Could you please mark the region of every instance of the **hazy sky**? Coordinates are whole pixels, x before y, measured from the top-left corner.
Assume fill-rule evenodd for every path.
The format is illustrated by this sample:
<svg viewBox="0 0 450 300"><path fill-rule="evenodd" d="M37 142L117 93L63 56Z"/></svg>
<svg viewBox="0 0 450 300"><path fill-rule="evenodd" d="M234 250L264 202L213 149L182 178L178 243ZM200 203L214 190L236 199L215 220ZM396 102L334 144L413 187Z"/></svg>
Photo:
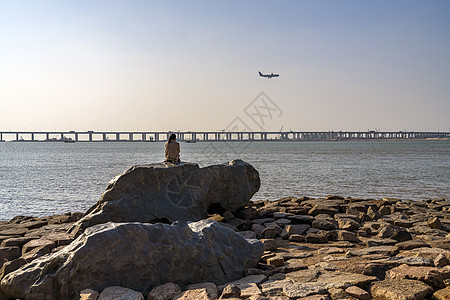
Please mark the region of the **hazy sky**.
<svg viewBox="0 0 450 300"><path fill-rule="evenodd" d="M256 131L258 126L245 112L247 106L258 107L258 95L263 91L279 109L262 126L267 130L324 130L435 130L450 131L450 1L391 1L324 1L162 1L110 0L20 1L0 0L0 130L222 130L237 118ZM266 79L258 76L258 71L280 73L280 78Z"/></svg>

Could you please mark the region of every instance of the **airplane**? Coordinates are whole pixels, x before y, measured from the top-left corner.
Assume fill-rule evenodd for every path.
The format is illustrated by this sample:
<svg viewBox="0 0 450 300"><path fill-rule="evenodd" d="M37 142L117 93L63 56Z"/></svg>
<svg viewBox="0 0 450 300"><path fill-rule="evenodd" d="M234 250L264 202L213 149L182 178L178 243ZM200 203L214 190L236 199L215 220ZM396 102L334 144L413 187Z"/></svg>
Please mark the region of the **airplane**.
<svg viewBox="0 0 450 300"><path fill-rule="evenodd" d="M259 76L268 78L269 79L273 77L277 77L280 75L278 74L273 74L275 73L267 74L268 75L262 74L259 70Z"/></svg>

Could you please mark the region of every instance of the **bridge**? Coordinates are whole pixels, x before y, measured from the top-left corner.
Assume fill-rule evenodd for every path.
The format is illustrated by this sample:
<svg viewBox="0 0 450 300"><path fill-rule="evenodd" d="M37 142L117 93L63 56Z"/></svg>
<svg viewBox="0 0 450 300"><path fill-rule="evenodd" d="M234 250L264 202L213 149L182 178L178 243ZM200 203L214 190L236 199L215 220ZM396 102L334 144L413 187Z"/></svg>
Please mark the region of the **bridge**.
<svg viewBox="0 0 450 300"><path fill-rule="evenodd" d="M342 140L365 139L450 139L450 132L412 132L401 131L393 132L367 131L363 132L349 131L304 131L264 132L210 131L176 131L172 132L152 131L58 131L49 132L34 131L0 131L0 141L35 142L45 141L46 142L140 142L155 142L166 141L169 135L173 133L177 135L177 141L193 141L197 142L206 141L325 141Z"/></svg>

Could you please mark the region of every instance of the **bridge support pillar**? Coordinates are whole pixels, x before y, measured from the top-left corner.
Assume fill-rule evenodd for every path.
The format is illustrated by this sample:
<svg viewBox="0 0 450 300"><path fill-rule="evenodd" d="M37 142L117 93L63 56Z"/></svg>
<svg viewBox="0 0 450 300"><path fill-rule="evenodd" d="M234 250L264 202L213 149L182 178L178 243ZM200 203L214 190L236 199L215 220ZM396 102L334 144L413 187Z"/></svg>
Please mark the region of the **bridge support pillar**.
<svg viewBox="0 0 450 300"><path fill-rule="evenodd" d="M129 133L129 141L133 141L133 133Z"/></svg>

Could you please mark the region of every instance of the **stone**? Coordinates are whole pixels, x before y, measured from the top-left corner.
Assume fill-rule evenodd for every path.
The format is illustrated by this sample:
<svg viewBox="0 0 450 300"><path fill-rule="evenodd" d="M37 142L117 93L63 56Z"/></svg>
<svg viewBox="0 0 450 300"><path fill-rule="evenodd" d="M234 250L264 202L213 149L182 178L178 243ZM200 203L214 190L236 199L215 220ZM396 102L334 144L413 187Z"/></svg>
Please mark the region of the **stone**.
<svg viewBox="0 0 450 300"><path fill-rule="evenodd" d="M98 292L91 289L86 289L80 292L80 300L97 300L99 296L99 294Z"/></svg>
<svg viewBox="0 0 450 300"><path fill-rule="evenodd" d="M285 229L289 235L295 234L300 235L304 234L311 226L307 224L300 224L296 225L287 225L285 228Z"/></svg>
<svg viewBox="0 0 450 300"><path fill-rule="evenodd" d="M311 226L314 228L320 229L323 230L334 230L338 227L335 220L319 219L317 219L313 221Z"/></svg>
<svg viewBox="0 0 450 300"><path fill-rule="evenodd" d="M240 297L244 298L248 298L252 295L262 295L262 293L258 286L258 285L266 280L267 280L267 276L263 275L251 275L230 283L229 284L233 285L239 288L240 292Z"/></svg>
<svg viewBox="0 0 450 300"><path fill-rule="evenodd" d="M172 299L174 300L213 300L208 294L206 289L204 288L202 289L200 289L188 290L177 296Z"/></svg>
<svg viewBox="0 0 450 300"><path fill-rule="evenodd" d="M386 280L373 283L370 289L370 292L373 298L377 300L418 300L425 299L433 293L432 288L426 284L420 281L416 280L401 279L399 280Z"/></svg>
<svg viewBox="0 0 450 300"><path fill-rule="evenodd" d="M370 207L368 208L366 213L369 218L373 220L377 220L380 216L380 214L377 209L372 206L368 206Z"/></svg>
<svg viewBox="0 0 450 300"><path fill-rule="evenodd" d="M449 265L449 259L445 256L443 254L439 254L434 260L433 262L436 267L445 267L443 266Z"/></svg>
<svg viewBox="0 0 450 300"><path fill-rule="evenodd" d="M265 226L258 224L254 224L251 226L251 230L257 234L263 233L262 232L265 228Z"/></svg>
<svg viewBox="0 0 450 300"><path fill-rule="evenodd" d="M274 223L273 223L269 225L260 233L264 236L265 239L272 239L279 235L282 231L281 227L278 225Z"/></svg>
<svg viewBox="0 0 450 300"><path fill-rule="evenodd" d="M21 257L18 258L10 261L8 261L4 262L2 267L0 271L0 280L7 274L8 274L18 269L27 263L25 259Z"/></svg>
<svg viewBox="0 0 450 300"><path fill-rule="evenodd" d="M354 297L360 300L370 300L372 299L368 292L356 286L351 286L347 288L346 287L345 292Z"/></svg>
<svg viewBox="0 0 450 300"><path fill-rule="evenodd" d="M312 224L312 222L316 219L312 216L306 215L296 215L288 217L292 222L294 224Z"/></svg>
<svg viewBox="0 0 450 300"><path fill-rule="evenodd" d="M182 293L182 290L177 284L170 282L167 283L156 287L151 290L147 297L147 300L171 300L176 296Z"/></svg>
<svg viewBox="0 0 450 300"><path fill-rule="evenodd" d="M283 288L283 293L290 298L294 298L295 299L303 297L305 297L316 294L326 294L327 290L322 286L318 284L312 283L287 283Z"/></svg>
<svg viewBox="0 0 450 300"><path fill-rule="evenodd" d="M409 241L400 242L394 245L400 250L409 250L417 248L430 247L428 244L420 240L407 240Z"/></svg>
<svg viewBox="0 0 450 300"><path fill-rule="evenodd" d="M245 220L253 220L261 217L259 213L255 208L251 207L240 210L239 213L238 211L237 217Z"/></svg>
<svg viewBox="0 0 450 300"><path fill-rule="evenodd" d="M236 285L232 284L228 284L223 290L221 295L220 298L221 299L239 298L240 300L240 290Z"/></svg>
<svg viewBox="0 0 450 300"><path fill-rule="evenodd" d="M279 280L267 281L261 284L261 290L266 296L273 297L280 296L284 296L283 291L284 286L293 282L289 279L285 279L283 280Z"/></svg>
<svg viewBox="0 0 450 300"><path fill-rule="evenodd" d="M208 296L212 299L217 299L218 297L218 290L217 286L213 283L209 282L204 282L202 283L192 284L187 286L186 289L189 290L202 289L206 289Z"/></svg>
<svg viewBox="0 0 450 300"><path fill-rule="evenodd" d="M273 257L267 259L267 264L270 265L278 267L284 265L284 261L283 257L277 256Z"/></svg>
<svg viewBox="0 0 450 300"><path fill-rule="evenodd" d="M434 267L416 266L411 266L404 264L391 269L386 272L386 279L394 279L392 280L401 279L410 279L419 280L424 282L431 286L435 289L440 289L445 287L444 280L450 279L450 269L439 269Z"/></svg>
<svg viewBox="0 0 450 300"><path fill-rule="evenodd" d="M391 208L387 206L383 205L378 209L378 211L381 217L382 216L391 214Z"/></svg>
<svg viewBox="0 0 450 300"><path fill-rule="evenodd" d="M400 230L394 233L390 238L399 242L403 242L405 241L412 240L412 236L408 231L401 229Z"/></svg>
<svg viewBox="0 0 450 300"><path fill-rule="evenodd" d="M10 246L6 247L0 247L0 269L1 267L5 261L10 261L20 257L21 256L21 252L19 247L15 246Z"/></svg>
<svg viewBox="0 0 450 300"><path fill-rule="evenodd" d="M377 254L388 256L393 256L397 254L398 252L398 248L394 246L377 246L373 247L368 247L360 249L352 250L350 250L353 255L359 256Z"/></svg>
<svg viewBox="0 0 450 300"><path fill-rule="evenodd" d="M416 249L409 250L402 252L402 256L415 257L422 257L427 258L433 261L440 253L448 258L446 259L450 259L450 250L448 250L437 248L414 248Z"/></svg>
<svg viewBox="0 0 450 300"><path fill-rule="evenodd" d="M390 225L387 225L381 229L377 235L378 238L390 238L396 233L400 230L398 227Z"/></svg>
<svg viewBox="0 0 450 300"><path fill-rule="evenodd" d="M104 289L100 294L98 298L98 300L144 300L142 293L138 292L135 291L131 289L118 286L112 286Z"/></svg>
<svg viewBox="0 0 450 300"><path fill-rule="evenodd" d="M227 222L232 221L230 220L234 219L234 215L229 211L227 211L223 213L223 216Z"/></svg>
<svg viewBox="0 0 450 300"><path fill-rule="evenodd" d="M366 240L363 242L365 243L367 247L379 246L384 245L394 245L398 242L396 240L390 239L383 239L374 238Z"/></svg>
<svg viewBox="0 0 450 300"><path fill-rule="evenodd" d="M197 164L191 163L174 164L170 163L158 163L138 166L134 166L112 180L98 202L88 210L84 217L73 226L70 231L78 236L84 229L94 225L109 222L133 222L152 223L162 221L169 223L176 221L196 221L206 218L208 214L218 211L234 211L247 205L252 196L259 190L260 184L259 173L249 164L241 160L233 160L228 163L201 168Z"/></svg>
<svg viewBox="0 0 450 300"><path fill-rule="evenodd" d="M77 296L79 291L88 288L100 290L110 286L120 285L145 294L149 293L152 288L166 282L173 282L182 286L189 284L208 281L217 284L222 284L242 277L246 269L255 267L263 252L263 244L256 240L247 240L237 233L211 220L204 220L197 222L176 222L172 224L109 223L93 226L68 246L56 253L36 260L7 275L2 279L0 287L6 293L19 298L38 298L44 294L48 297L73 298Z"/></svg>
<svg viewBox="0 0 450 300"><path fill-rule="evenodd" d="M294 234L293 234L289 236L289 240L293 242L304 242L306 241L306 237L302 235Z"/></svg>
<svg viewBox="0 0 450 300"><path fill-rule="evenodd" d="M316 233L310 233L306 235L305 240L308 243L327 243L328 241L328 239L326 235L324 235Z"/></svg>
<svg viewBox="0 0 450 300"><path fill-rule="evenodd" d="M238 233L244 237L244 238L249 239L255 239L257 238L257 234L255 232L251 231L239 231Z"/></svg>
<svg viewBox="0 0 450 300"><path fill-rule="evenodd" d="M318 205L316 205L308 211L308 214L312 216L316 216L320 214L326 214L330 216L334 216L336 214L340 212L335 208L331 206L316 204Z"/></svg>
<svg viewBox="0 0 450 300"><path fill-rule="evenodd" d="M394 257L390 257L377 260L373 262L381 263L389 265L398 265L405 264L413 266L431 266L434 264L433 263L430 259L421 257L408 257L396 256Z"/></svg>
<svg viewBox="0 0 450 300"><path fill-rule="evenodd" d="M0 247L11 247L16 246L21 247L25 244L34 239L39 239L39 236L25 236L27 237L22 237L12 238L6 239L1 242Z"/></svg>
<svg viewBox="0 0 450 300"><path fill-rule="evenodd" d="M340 230L337 233L338 237L336 238L340 241L344 241L357 242L359 241L356 234L350 231Z"/></svg>
<svg viewBox="0 0 450 300"><path fill-rule="evenodd" d="M438 217L434 217L430 218L427 222L427 226L433 229L439 229L439 231L442 227L442 225Z"/></svg>
<svg viewBox="0 0 450 300"><path fill-rule="evenodd" d="M277 249L278 247L277 243L275 239L261 239L260 241L262 242L266 251L272 251Z"/></svg>
<svg viewBox="0 0 450 300"><path fill-rule="evenodd" d="M439 290L434 293L433 295L434 299L439 300L450 300L450 286L443 289Z"/></svg>

